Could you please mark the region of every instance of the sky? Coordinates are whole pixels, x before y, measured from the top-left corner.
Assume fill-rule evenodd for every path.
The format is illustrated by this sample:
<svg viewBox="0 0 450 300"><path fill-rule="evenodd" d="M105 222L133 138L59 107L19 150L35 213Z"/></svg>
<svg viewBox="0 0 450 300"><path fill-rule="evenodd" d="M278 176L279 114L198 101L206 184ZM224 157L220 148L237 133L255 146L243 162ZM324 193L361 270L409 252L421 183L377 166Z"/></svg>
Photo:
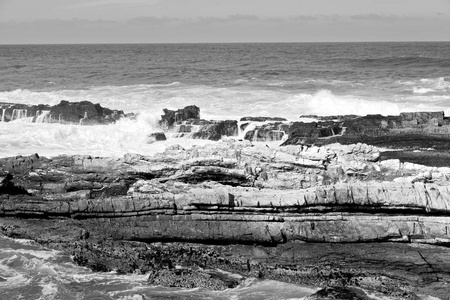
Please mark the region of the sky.
<svg viewBox="0 0 450 300"><path fill-rule="evenodd" d="M343 42L366 41L450 41L450 0L0 0L0 44L124 43L247 42Z"/></svg>

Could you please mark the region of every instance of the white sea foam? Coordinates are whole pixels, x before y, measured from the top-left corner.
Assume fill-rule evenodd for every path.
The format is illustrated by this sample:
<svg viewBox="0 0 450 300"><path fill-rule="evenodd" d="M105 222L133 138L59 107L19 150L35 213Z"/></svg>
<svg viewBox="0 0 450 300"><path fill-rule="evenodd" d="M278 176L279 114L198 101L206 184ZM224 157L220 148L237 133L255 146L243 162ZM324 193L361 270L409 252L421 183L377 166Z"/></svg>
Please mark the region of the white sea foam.
<svg viewBox="0 0 450 300"><path fill-rule="evenodd" d="M50 282L45 282L45 280L44 280L40 282L39 286L42 287L42 293L41 297L38 298L38 300L47 300L58 299L57 296L58 292L58 288L57 284Z"/></svg>
<svg viewBox="0 0 450 300"><path fill-rule="evenodd" d="M414 87L413 89L413 93L418 94L424 94L432 92L436 91L435 90L430 88L418 87Z"/></svg>
<svg viewBox="0 0 450 300"><path fill-rule="evenodd" d="M413 98L396 97L385 100L358 95L343 95L324 90L309 92L263 89L245 86L231 87L217 87L196 85L190 86L175 82L167 85L102 86L84 90L39 91L19 90L8 92L0 92L0 102L55 105L62 100L75 101L89 100L94 103L99 103L105 107L139 113L137 120L121 120L115 124L103 126L88 126L35 123L28 123L21 119L10 122L0 122L0 157L35 154L53 156L63 154L84 154L100 156L121 156L126 153L150 154L163 151L166 146L172 144L182 144L186 147L207 142L198 140L174 139L147 145L147 135L160 129L157 124L163 108L177 109L192 104L200 107L202 119L239 119L245 116L272 116L284 117L291 121L298 120L300 115L336 115L353 114L360 115L373 114L396 115L404 111L418 111L441 110L448 112L448 97L444 95L415 94ZM445 86L449 83L442 78L432 81L435 85Z"/></svg>
<svg viewBox="0 0 450 300"><path fill-rule="evenodd" d="M5 254L11 253L9 254L15 254L20 253L21 255L25 255L24 254L29 256L34 257L41 259L52 259L56 257L59 253L59 251L53 250L45 250L25 249L20 249L20 251L16 249L8 248L3 248L2 247L1 252Z"/></svg>

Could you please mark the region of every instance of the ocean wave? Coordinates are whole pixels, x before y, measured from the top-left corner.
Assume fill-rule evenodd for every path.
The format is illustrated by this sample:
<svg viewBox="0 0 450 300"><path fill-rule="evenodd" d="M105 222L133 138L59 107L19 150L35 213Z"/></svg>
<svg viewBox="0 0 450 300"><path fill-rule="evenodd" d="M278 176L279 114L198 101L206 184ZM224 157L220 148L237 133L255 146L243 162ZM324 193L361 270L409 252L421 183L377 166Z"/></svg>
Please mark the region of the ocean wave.
<svg viewBox="0 0 450 300"><path fill-rule="evenodd" d="M15 64L13 65L0 66L0 70L19 69L26 68L27 66L28 65L20 64Z"/></svg>
<svg viewBox="0 0 450 300"><path fill-rule="evenodd" d="M418 94L425 94L433 92L435 92L435 90L430 88L418 87L413 87L413 93Z"/></svg>
<svg viewBox="0 0 450 300"><path fill-rule="evenodd" d="M422 56L384 56L386 57L370 58L358 59L358 58L349 60L359 65L367 67L387 67L392 68L393 66L398 67L404 66L407 67L436 67L443 68L450 67L450 60L446 58L441 58Z"/></svg>
<svg viewBox="0 0 450 300"><path fill-rule="evenodd" d="M450 79L443 77L436 78L424 78L415 80L401 81L396 81L397 86L404 86L415 94L439 93L444 93L450 91Z"/></svg>
<svg viewBox="0 0 450 300"><path fill-rule="evenodd" d="M35 91L22 89L6 92L0 92L0 102L29 104L27 105L40 104L56 105L62 100L67 100L72 102L87 101L100 104L105 107L122 110L126 112L151 112L157 120L164 108L177 109L189 105L196 105L201 108L201 117L207 119L238 119L244 116L278 116L293 120L297 120L299 115L312 114L325 115L346 114L353 114L364 115L369 113L388 114L397 114L405 109L412 110L418 108L416 104L420 102L431 109L448 110L446 106L432 97L425 99L421 95L443 93L450 90L450 82L445 77L395 82L394 87L402 92L397 94L387 93L379 89L375 82L371 89L365 84L360 88L354 89L355 82L340 80L306 80L307 88L300 83L300 88L285 87L286 81L271 81L248 84L243 80L237 81L234 85L217 87L200 85L187 85L176 82L168 84L145 84L121 86L101 86L78 90ZM409 94L402 93L406 88ZM320 88L327 84L327 88Z"/></svg>

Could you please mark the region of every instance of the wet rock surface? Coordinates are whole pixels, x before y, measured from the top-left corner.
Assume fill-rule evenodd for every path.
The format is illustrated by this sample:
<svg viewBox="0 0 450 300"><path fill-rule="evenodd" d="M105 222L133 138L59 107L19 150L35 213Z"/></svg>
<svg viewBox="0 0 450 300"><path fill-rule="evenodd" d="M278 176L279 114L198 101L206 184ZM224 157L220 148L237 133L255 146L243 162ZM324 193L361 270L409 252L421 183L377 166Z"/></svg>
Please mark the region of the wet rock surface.
<svg viewBox="0 0 450 300"><path fill-rule="evenodd" d="M121 158L99 157L80 155L48 158L37 155L0 158L0 232L9 237L31 239L47 247L61 250L71 255L76 263L97 271L148 274L149 284L189 288L198 287L220 290L237 286L246 278L250 277L310 285L322 288L309 299L371 299L362 289L397 299L417 299L421 295L429 295L448 300L450 293L450 171L445 150L447 118L441 113L404 114L394 117L370 116L363 118L343 118L338 123L332 120L310 123L263 120L265 124L249 124L245 129L252 141L270 140L275 129L289 134L283 147L221 138L238 134L237 121L209 121L200 119L199 110L192 106L186 110L166 112L165 124L177 133L192 137L220 140L216 143L186 149L178 145L169 146L161 153L151 156L128 154ZM377 146L358 142L346 144L354 139L380 141L379 146L416 145L412 149L394 152L381 151ZM423 146L432 142L435 150L423 150ZM346 142L342 144L332 143L333 138Z"/></svg>
<svg viewBox="0 0 450 300"><path fill-rule="evenodd" d="M0 159L0 175L3 179L0 197L0 231L7 236L32 239L48 247L61 249L71 255L77 263L98 271L139 272L152 274L148 282L170 286L199 287L222 289L237 285L245 277L256 277L317 286L359 287L402 298L398 295L430 294L442 296L450 279L450 237L448 231L450 209L449 168L419 165L394 159L381 160L379 148L363 144L316 146L295 145L273 148L229 140L205 146L188 149L172 146L155 156L126 155L122 158L107 158L87 156L63 156L47 158L37 155Z"/></svg>
<svg viewBox="0 0 450 300"><path fill-rule="evenodd" d="M200 119L200 108L194 105L190 105L192 106L187 106L181 109L175 110L164 109L163 111L164 113L161 117L160 125L165 127L168 128L172 128L175 123L179 123L190 119Z"/></svg>
<svg viewBox="0 0 450 300"><path fill-rule="evenodd" d="M73 102L63 100L58 104L53 106L47 105L31 105L7 103L0 103L1 121L6 122L20 119L29 118L31 122L40 122L89 125L109 124L115 122L121 118L126 117L122 110L113 110L103 107L99 104L95 104L89 101Z"/></svg>

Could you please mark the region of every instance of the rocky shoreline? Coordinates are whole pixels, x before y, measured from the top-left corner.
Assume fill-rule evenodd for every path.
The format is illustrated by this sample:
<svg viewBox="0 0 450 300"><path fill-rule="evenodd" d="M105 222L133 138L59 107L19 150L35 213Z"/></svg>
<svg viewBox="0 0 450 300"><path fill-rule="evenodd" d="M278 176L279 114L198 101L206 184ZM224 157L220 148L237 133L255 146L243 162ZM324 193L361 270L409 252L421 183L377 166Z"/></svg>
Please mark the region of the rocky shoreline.
<svg viewBox="0 0 450 300"><path fill-rule="evenodd" d="M47 247L61 250L72 256L75 262L96 271L138 272L149 274L149 284L217 289L234 288L245 278L252 277L309 285L323 288L309 299L371 299L360 288L389 296L393 299L418 299L419 295L429 295L445 300L450 299L450 168L448 164L448 119L441 113L403 114L397 117L370 116L364 117L348 116L311 123L289 122L279 118L248 118L238 121L209 121L200 119L200 109L190 105L187 110L165 111L161 121L162 128L191 138L218 139L217 143L185 149L176 145L168 147L164 152L151 156L128 154L121 158L78 156L41 157L37 155L0 158L0 232L9 237L31 239ZM276 147L254 142L274 140L284 144ZM222 136L237 136L244 130L244 140ZM395 152L379 150L390 147L403 149Z"/></svg>

